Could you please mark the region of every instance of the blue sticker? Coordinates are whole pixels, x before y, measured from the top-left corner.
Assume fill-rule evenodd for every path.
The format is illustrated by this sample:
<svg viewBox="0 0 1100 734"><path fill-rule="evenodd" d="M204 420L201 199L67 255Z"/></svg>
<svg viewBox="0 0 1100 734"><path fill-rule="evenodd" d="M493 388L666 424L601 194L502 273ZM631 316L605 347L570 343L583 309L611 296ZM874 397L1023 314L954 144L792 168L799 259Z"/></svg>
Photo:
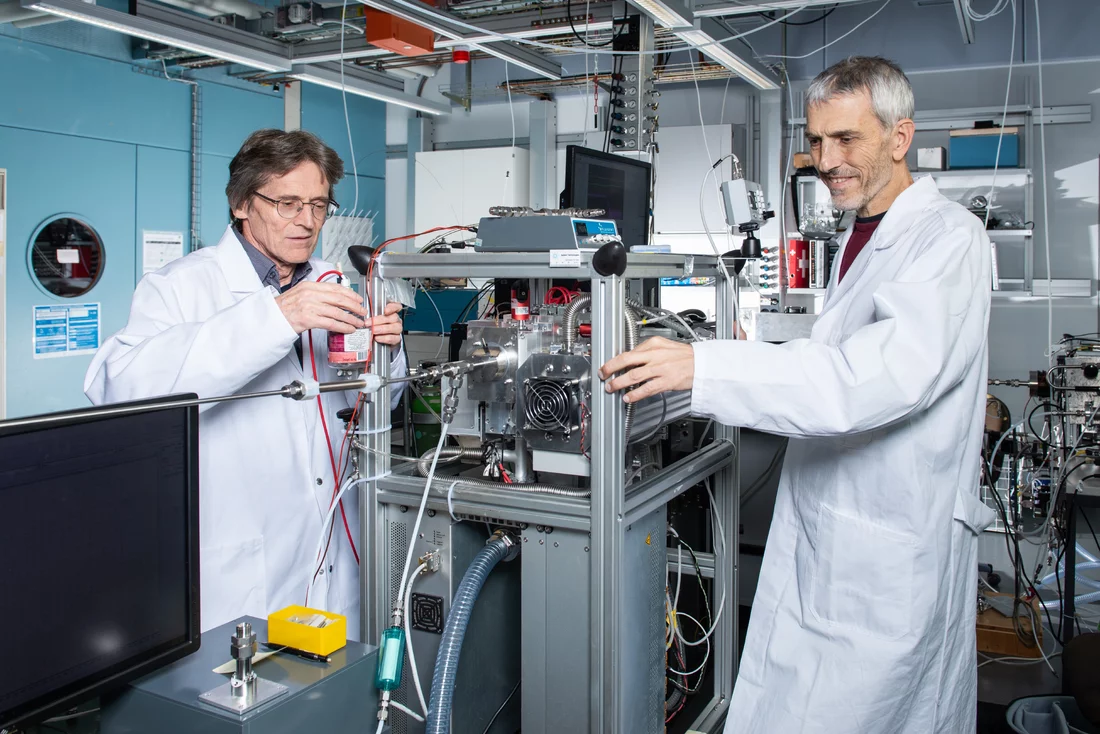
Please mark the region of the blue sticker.
<svg viewBox="0 0 1100 734"><path fill-rule="evenodd" d="M34 327L33 346L35 359L92 354L100 347L100 303L95 303L33 306Z"/></svg>

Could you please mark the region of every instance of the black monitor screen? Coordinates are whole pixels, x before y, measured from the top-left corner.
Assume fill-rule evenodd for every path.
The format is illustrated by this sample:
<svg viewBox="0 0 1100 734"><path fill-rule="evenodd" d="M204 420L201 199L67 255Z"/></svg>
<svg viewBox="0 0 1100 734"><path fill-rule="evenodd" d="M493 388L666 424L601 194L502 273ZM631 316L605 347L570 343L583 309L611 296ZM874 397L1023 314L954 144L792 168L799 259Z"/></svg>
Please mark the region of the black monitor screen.
<svg viewBox="0 0 1100 734"><path fill-rule="evenodd" d="M88 417L90 411L81 411L41 424L0 423L0 590L0 726L33 720L149 671L199 648L197 408L170 408L109 417Z"/></svg>
<svg viewBox="0 0 1100 734"><path fill-rule="evenodd" d="M602 209L607 212L606 217L614 220L624 244L628 247L647 244L650 210L651 167L649 163L582 147L570 145L567 150L566 185L562 205L569 207Z"/></svg>

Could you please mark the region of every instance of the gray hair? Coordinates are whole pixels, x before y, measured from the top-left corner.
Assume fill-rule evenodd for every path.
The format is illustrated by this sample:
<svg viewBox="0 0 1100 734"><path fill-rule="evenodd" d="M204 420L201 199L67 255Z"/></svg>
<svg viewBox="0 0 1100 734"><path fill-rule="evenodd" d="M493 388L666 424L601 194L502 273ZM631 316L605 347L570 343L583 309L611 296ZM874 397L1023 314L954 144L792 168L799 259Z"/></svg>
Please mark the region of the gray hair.
<svg viewBox="0 0 1100 734"><path fill-rule="evenodd" d="M314 134L302 130L286 131L275 129L263 129L252 133L245 141L229 165L230 173L226 194L231 210L242 207L255 192L275 177L284 175L305 162L316 163L329 186L329 199L333 198L334 185L344 176L344 165L338 154Z"/></svg>
<svg viewBox="0 0 1100 734"><path fill-rule="evenodd" d="M903 119L912 119L914 112L914 99L910 82L897 64L881 57L854 56L839 62L820 73L811 83L806 92L806 107L824 103L836 97L864 92L870 97L872 110L884 128L890 128Z"/></svg>

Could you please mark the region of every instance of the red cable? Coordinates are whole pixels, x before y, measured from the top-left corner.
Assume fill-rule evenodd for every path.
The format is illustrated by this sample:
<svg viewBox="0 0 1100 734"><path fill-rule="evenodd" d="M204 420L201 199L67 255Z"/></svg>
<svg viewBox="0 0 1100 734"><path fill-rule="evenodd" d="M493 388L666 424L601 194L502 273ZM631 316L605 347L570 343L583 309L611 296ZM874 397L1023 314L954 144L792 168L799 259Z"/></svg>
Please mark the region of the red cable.
<svg viewBox="0 0 1100 734"><path fill-rule="evenodd" d="M320 394L317 398L319 415L326 440L326 445L329 455L335 484L333 494L330 500L330 509L339 491L340 481L326 420ZM359 555L352 536L344 508L342 498L339 503L340 513L351 548L357 564L360 562ZM316 382L317 376L312 335L312 330L309 330L309 348L313 378Z"/></svg>
<svg viewBox="0 0 1100 734"><path fill-rule="evenodd" d="M327 277L331 275L336 275L340 277L344 277L341 271L335 270L329 270L324 273L316 279L316 282L321 282Z"/></svg>

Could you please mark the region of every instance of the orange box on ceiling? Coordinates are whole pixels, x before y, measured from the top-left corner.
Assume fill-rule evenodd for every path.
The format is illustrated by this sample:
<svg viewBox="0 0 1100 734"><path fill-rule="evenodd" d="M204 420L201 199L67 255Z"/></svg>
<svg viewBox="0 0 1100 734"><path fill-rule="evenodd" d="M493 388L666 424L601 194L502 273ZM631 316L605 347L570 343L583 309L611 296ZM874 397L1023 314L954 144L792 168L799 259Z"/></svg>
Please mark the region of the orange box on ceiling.
<svg viewBox="0 0 1100 734"><path fill-rule="evenodd" d="M432 53L434 49L434 34L431 30L384 12L368 8L365 13L366 21L366 39L368 43L395 53L406 56L416 56Z"/></svg>

